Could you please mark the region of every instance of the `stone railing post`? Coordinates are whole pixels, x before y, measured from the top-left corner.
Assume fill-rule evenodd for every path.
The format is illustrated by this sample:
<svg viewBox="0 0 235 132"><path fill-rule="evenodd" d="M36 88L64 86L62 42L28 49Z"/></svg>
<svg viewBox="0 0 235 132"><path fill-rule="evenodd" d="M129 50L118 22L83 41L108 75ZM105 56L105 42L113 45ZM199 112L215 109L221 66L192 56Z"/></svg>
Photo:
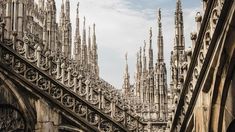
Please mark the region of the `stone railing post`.
<svg viewBox="0 0 235 132"><path fill-rule="evenodd" d="M89 90L90 86L89 88L90 82L91 81L87 80L85 81L86 87L86 100L89 100Z"/></svg>
<svg viewBox="0 0 235 132"><path fill-rule="evenodd" d="M29 44L30 42L27 36L27 33L25 32L23 40L24 44L25 54L25 58L28 58L29 52Z"/></svg>
<svg viewBox="0 0 235 132"><path fill-rule="evenodd" d="M48 68L49 72L48 70L49 75L52 75L52 71L53 73L52 68L52 63L53 57L49 55L47 57L48 62L48 66L49 70Z"/></svg>
<svg viewBox="0 0 235 132"><path fill-rule="evenodd" d="M68 86L70 86L71 82L71 75L72 77L71 73L72 69L70 64L67 69L68 73L67 76L68 82Z"/></svg>
<svg viewBox="0 0 235 132"><path fill-rule="evenodd" d="M62 63L61 66L61 81L63 85L65 81L65 67L66 69L65 63Z"/></svg>
<svg viewBox="0 0 235 132"><path fill-rule="evenodd" d="M104 95L105 97L105 92L101 90L101 103L100 101L101 105L101 109L103 109L105 106L105 101L104 103L105 100Z"/></svg>
<svg viewBox="0 0 235 132"><path fill-rule="evenodd" d="M56 78L59 79L60 77L60 66L61 66L60 62L61 64L60 59L57 59L56 64L57 65L56 72Z"/></svg>
<svg viewBox="0 0 235 132"><path fill-rule="evenodd" d="M49 67L50 70L49 64L50 66L49 62L50 64L49 59L49 55L44 54L45 58L45 63L47 67ZM43 48L40 49L42 49L41 54L43 54ZM48 70L49 75L51 75L49 71Z"/></svg>
<svg viewBox="0 0 235 132"><path fill-rule="evenodd" d="M99 94L98 93L99 97L99 109L103 108L102 107L102 92L100 86L98 90Z"/></svg>
<svg viewBox="0 0 235 132"><path fill-rule="evenodd" d="M40 69L41 63L41 54L42 50L40 46L38 45L36 49L36 57L37 61L37 65Z"/></svg>
<svg viewBox="0 0 235 132"><path fill-rule="evenodd" d="M62 65L63 63L67 64L65 61L65 57L61 55L58 57L60 60Z"/></svg>
<svg viewBox="0 0 235 132"><path fill-rule="evenodd" d="M74 85L73 90L76 94L77 88L77 80L78 74L76 72L72 75L74 76L73 81Z"/></svg>
<svg viewBox="0 0 235 132"><path fill-rule="evenodd" d="M17 36L17 32L14 31L12 34L12 40L13 46L13 50L16 50Z"/></svg>
<svg viewBox="0 0 235 132"><path fill-rule="evenodd" d="M79 80L78 85L78 89L79 87L78 94L81 94L82 93L81 89L82 91L82 80L83 76L81 75L78 76L78 82Z"/></svg>
<svg viewBox="0 0 235 132"><path fill-rule="evenodd" d="M89 91L89 96L90 94L89 100L93 101L93 98L94 94L93 96L94 93L92 88L90 88Z"/></svg>
<svg viewBox="0 0 235 132"><path fill-rule="evenodd" d="M116 104L115 106L116 102L114 101L117 101L113 99L111 102L111 117L113 118L115 115L115 110Z"/></svg>

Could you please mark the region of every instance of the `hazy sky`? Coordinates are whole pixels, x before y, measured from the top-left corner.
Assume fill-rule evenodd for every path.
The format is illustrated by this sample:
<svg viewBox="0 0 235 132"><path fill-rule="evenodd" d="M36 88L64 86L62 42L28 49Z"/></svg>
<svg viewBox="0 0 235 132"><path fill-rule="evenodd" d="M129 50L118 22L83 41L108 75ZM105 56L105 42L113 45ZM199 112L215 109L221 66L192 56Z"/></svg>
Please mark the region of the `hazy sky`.
<svg viewBox="0 0 235 132"><path fill-rule="evenodd" d="M165 61L167 65L168 73L168 78L169 78L170 53L173 48L174 36L174 13L176 5L176 0L70 0L71 6L71 19L73 27L73 35L75 30L76 7L78 2L80 2L80 13L81 23L83 16L86 16L87 26L91 25L96 22L96 31L98 48L98 52L100 71L100 76L114 86L118 88L122 88L124 70L125 66L125 53L128 52L128 57L129 69L131 77L131 83L135 82L134 81L134 74L136 70L136 54L140 46L143 46L143 42L145 39L149 43L149 28L153 26L153 38L154 58L155 56L154 62L156 62L157 41L157 25L156 12L158 8L161 8L162 12L163 33L164 41L164 51ZM190 32L195 31L195 25L196 25L194 21L196 12L201 10L201 0L182 0L182 4L184 13L184 22L185 30L186 48L191 45L190 36ZM59 15L61 3L62 0L56 0L57 4L57 15ZM82 29L82 24L80 25L80 29ZM168 79L168 83L169 85L170 80Z"/></svg>

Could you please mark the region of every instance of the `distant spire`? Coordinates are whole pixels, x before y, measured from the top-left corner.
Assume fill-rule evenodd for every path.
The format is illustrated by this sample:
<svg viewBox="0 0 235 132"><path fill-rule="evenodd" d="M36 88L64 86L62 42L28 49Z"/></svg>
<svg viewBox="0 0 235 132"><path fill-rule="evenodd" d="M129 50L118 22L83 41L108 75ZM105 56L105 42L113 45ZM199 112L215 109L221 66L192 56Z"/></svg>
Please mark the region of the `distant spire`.
<svg viewBox="0 0 235 132"><path fill-rule="evenodd" d="M87 63L87 52L86 37L86 27L85 22L86 20L84 16L83 25L83 30L82 45L82 64L86 65Z"/></svg>
<svg viewBox="0 0 235 132"><path fill-rule="evenodd" d="M96 48L96 37L95 28L95 24L93 24L93 31L92 40L93 44L92 45L92 49L95 50Z"/></svg>
<svg viewBox="0 0 235 132"><path fill-rule="evenodd" d="M125 55L125 59L126 63L124 77L123 92L125 95L129 95L130 93L130 79L129 81L130 78L128 68L128 63L127 52Z"/></svg>
<svg viewBox="0 0 235 132"><path fill-rule="evenodd" d="M128 63L127 52L125 55L126 67L125 71L127 75L128 73L129 75L128 71Z"/></svg>
<svg viewBox="0 0 235 132"><path fill-rule="evenodd" d="M77 6L77 17L79 17L79 5L80 3L78 1Z"/></svg>
<svg viewBox="0 0 235 132"><path fill-rule="evenodd" d="M92 52L93 58L92 56L93 61L94 65L93 63L93 69L95 70L93 70L98 77L99 74L98 59L98 57L97 48L98 50L97 46L96 39L96 30L95 29L96 25L94 24L93 23L93 28L92 43Z"/></svg>
<svg viewBox="0 0 235 132"><path fill-rule="evenodd" d="M65 13L64 12L64 9L65 11L64 6L64 0L62 0L61 7L61 12Z"/></svg>
<svg viewBox="0 0 235 132"><path fill-rule="evenodd" d="M181 0L177 0L177 6L176 4L177 8L176 9L180 12L182 12L182 9Z"/></svg>
<svg viewBox="0 0 235 132"><path fill-rule="evenodd" d="M91 35L91 30L90 32L91 29L89 25L88 30L88 45L92 44L91 43L90 38L91 38L90 33Z"/></svg>
<svg viewBox="0 0 235 132"><path fill-rule="evenodd" d="M140 46L139 57L139 71L141 75L142 69L142 48Z"/></svg>
<svg viewBox="0 0 235 132"><path fill-rule="evenodd" d="M68 20L70 23L70 1L68 0L66 0L65 7L66 5L65 16L66 14L65 18L67 22Z"/></svg>
<svg viewBox="0 0 235 132"><path fill-rule="evenodd" d="M136 56L137 58L136 67L136 71L137 77L140 72L140 65L139 67L140 62L139 64L140 59L139 56L140 58L139 53L140 52L137 52Z"/></svg>
<svg viewBox="0 0 235 132"><path fill-rule="evenodd" d="M171 59L172 75L171 73L172 79L173 88L171 89L174 89L176 94L179 94L180 90L177 90L181 87L181 83L185 80L183 78L182 65L185 60L185 46L184 29L183 14L181 2L182 1L178 0L176 2L175 19L175 34L174 45L174 49L172 53Z"/></svg>
<svg viewBox="0 0 235 132"><path fill-rule="evenodd" d="M60 21L59 25L60 27L64 25L65 14L64 11L65 10L64 7L64 0L62 0L61 8L60 15Z"/></svg>
<svg viewBox="0 0 235 132"><path fill-rule="evenodd" d="M150 37L149 40L149 47L150 45L149 49L152 49L152 27L150 27L149 36Z"/></svg>
<svg viewBox="0 0 235 132"><path fill-rule="evenodd" d="M158 60L156 61L160 62L163 62L164 57L163 50L163 41L162 30L161 15L161 10L159 7L158 14L158 30L159 28L158 33L158 41L157 39L158 47Z"/></svg>
<svg viewBox="0 0 235 132"><path fill-rule="evenodd" d="M138 53L137 51L137 58L136 69L135 84L135 95L140 98L141 94L141 89L140 91L141 87L141 81L142 69L141 54L140 56L141 53L141 49Z"/></svg>
<svg viewBox="0 0 235 132"><path fill-rule="evenodd" d="M85 27L86 21L85 15L83 18L83 27L84 31L85 29L86 25Z"/></svg>
<svg viewBox="0 0 235 132"><path fill-rule="evenodd" d="M146 41L144 41L144 45L143 54L143 64L144 62L143 66L144 64L143 68L143 72L146 72L147 70L147 66L146 53Z"/></svg>
<svg viewBox="0 0 235 132"><path fill-rule="evenodd" d="M79 12L79 3L78 1L77 8L76 21L76 35L77 37L80 36L80 26L78 25L80 25Z"/></svg>
<svg viewBox="0 0 235 132"><path fill-rule="evenodd" d="M150 28L150 32L149 45L149 70L154 70L153 69L153 55L152 42L152 27ZM149 71L149 72L150 72L151 71Z"/></svg>
<svg viewBox="0 0 235 132"><path fill-rule="evenodd" d="M81 42L80 29L80 25L79 10L79 2L77 3L77 7L76 22L75 36L74 41L74 48L75 60L78 62L80 62L81 56Z"/></svg>
<svg viewBox="0 0 235 132"><path fill-rule="evenodd" d="M90 37L91 31L90 32L91 29L89 25L88 34L88 58L90 65L92 62L92 55L91 42L91 35Z"/></svg>
<svg viewBox="0 0 235 132"><path fill-rule="evenodd" d="M184 50L185 46L184 41L184 28L183 17L183 13L182 9L181 0L177 0L176 4L175 19L175 42L174 49L183 50Z"/></svg>
<svg viewBox="0 0 235 132"><path fill-rule="evenodd" d="M159 34L157 35L162 36L162 29L161 16L161 9L159 7L158 14L158 22Z"/></svg>
<svg viewBox="0 0 235 132"><path fill-rule="evenodd" d="M93 27L93 35L96 36L95 33L95 26L96 26L94 22Z"/></svg>
<svg viewBox="0 0 235 132"><path fill-rule="evenodd" d="M86 45L86 19L84 15L83 24L83 45Z"/></svg>
<svg viewBox="0 0 235 132"><path fill-rule="evenodd" d="M96 42L96 35L95 31L96 33L95 28L95 24L93 24L93 29L92 42L93 42L92 47L93 50L96 50L97 47Z"/></svg>

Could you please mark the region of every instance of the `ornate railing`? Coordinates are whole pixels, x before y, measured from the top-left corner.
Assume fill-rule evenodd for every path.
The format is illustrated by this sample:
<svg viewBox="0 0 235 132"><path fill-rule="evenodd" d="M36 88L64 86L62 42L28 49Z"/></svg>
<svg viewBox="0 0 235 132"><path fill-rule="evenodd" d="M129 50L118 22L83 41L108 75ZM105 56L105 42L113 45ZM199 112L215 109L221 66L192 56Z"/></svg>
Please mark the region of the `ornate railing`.
<svg viewBox="0 0 235 132"><path fill-rule="evenodd" d="M33 86L39 90L49 98L53 100L56 104L61 105L61 108L68 112L72 115L76 117L85 124L89 125L93 130L98 131L98 130L105 131L108 129L110 131L127 131L126 129L121 126L122 125L114 121L106 115L102 113L98 110L90 105L87 101L85 101L81 98L66 88L65 88L58 82L46 76L46 74L42 72L31 64L27 62L27 61L16 54L8 48L1 45L1 49L0 47L1 53L1 66L10 72L12 72L19 78L26 80L29 84Z"/></svg>
<svg viewBox="0 0 235 132"><path fill-rule="evenodd" d="M12 72L17 73L17 75L27 81L34 86L39 89L48 96L59 104L68 111L89 123L94 129L98 129L102 131L107 131L105 129L112 131L135 131L143 129L143 124L139 121L139 117L134 114L130 114L129 108L117 91L108 85L103 80L95 79L92 74L89 74L80 68L82 67L56 54L52 55L49 51L43 52L43 47L33 35L27 34L24 35L23 41L17 39L17 34L13 33L12 39L8 40L4 39L4 23L1 23L0 31L1 30L0 36L1 42L1 65Z"/></svg>

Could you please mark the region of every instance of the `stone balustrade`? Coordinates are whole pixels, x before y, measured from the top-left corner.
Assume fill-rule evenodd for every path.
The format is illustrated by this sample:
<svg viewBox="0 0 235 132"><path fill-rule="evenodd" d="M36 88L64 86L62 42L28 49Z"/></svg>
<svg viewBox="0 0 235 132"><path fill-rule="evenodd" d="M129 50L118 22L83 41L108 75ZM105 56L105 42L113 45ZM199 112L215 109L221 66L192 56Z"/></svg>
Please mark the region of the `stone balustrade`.
<svg viewBox="0 0 235 132"><path fill-rule="evenodd" d="M89 102L93 106L99 109L107 115L112 119L129 130L138 130L144 128L138 117L135 113L130 113L132 107L128 107L128 102L124 100L120 93L111 85L102 79L98 78L81 65L79 65L75 62L64 57L59 53L52 53L49 51L44 51L44 46L40 42L35 35L27 33L24 34L23 40L17 39L17 34L15 33L12 34L12 39L8 40L4 39L4 23L1 23L0 34L1 43L9 47L15 52L25 59L34 66L38 67L41 71L38 71L28 66L26 62L14 60L17 57L14 57L13 63L11 58L6 59L5 61L10 61L11 65L17 65L15 72L24 73L24 77L31 82L33 82L44 91L50 90L49 95L53 97L57 100L63 100L59 102L65 105L76 113L75 108L76 110L76 98L70 95L70 91L71 92L76 95ZM10 56L14 56L11 52L6 52L2 57ZM53 83L48 84L51 80L49 79L53 79L57 80ZM61 86L58 90L57 85ZM41 75L40 72L46 73ZM100 119L102 117L96 117ZM85 120L89 120L88 118ZM51 91L56 90L53 92Z"/></svg>

